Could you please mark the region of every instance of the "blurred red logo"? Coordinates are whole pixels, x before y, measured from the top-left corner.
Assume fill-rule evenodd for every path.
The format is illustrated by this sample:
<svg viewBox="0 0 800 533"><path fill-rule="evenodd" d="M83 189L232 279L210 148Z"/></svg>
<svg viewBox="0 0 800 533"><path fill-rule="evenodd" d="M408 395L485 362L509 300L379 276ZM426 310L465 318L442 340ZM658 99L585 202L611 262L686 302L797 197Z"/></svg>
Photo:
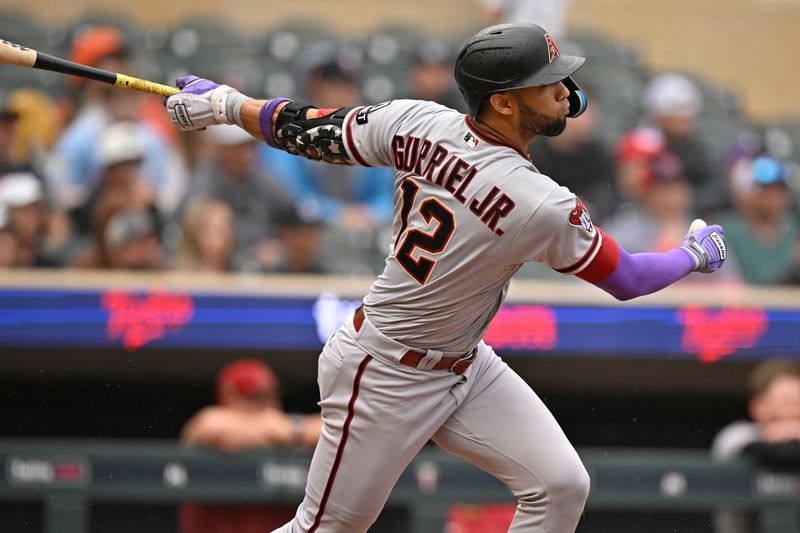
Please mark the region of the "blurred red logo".
<svg viewBox="0 0 800 533"><path fill-rule="evenodd" d="M678 320L684 327L682 342L682 349L687 353L695 353L701 361L710 363L715 362L742 349L751 348L756 345L769 328L766 313L762 308L743 308L737 307L711 311L700 306L688 305L680 309L677 314Z"/></svg>
<svg viewBox="0 0 800 533"><path fill-rule="evenodd" d="M155 291L142 296L121 290L109 290L104 293L101 300L103 306L109 313L107 333L111 339L121 339L125 350L135 351L152 341L161 338L169 332L179 332L190 320L194 312L194 302L189 295L169 293L164 291Z"/></svg>
<svg viewBox="0 0 800 533"><path fill-rule="evenodd" d="M503 348L512 349L531 349L548 350L555 347L558 337L556 315L550 307L521 305L503 307L492 322L485 336L486 343L497 349Z"/></svg>

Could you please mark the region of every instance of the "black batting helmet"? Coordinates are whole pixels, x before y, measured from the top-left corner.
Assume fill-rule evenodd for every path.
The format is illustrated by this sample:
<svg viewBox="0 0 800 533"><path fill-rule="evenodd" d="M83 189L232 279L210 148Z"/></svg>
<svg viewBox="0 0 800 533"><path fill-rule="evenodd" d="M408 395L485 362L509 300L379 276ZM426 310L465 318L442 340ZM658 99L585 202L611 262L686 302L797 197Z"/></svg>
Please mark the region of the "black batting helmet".
<svg viewBox="0 0 800 533"><path fill-rule="evenodd" d="M477 33L465 43L458 56L455 66L455 78L470 115L475 118L484 99L493 93L513 89L547 85L561 80L570 92L568 99L570 106L568 117L577 117L587 108L586 96L570 76L584 63L586 58L561 54L552 37L541 27L532 23L516 22L491 26Z"/></svg>

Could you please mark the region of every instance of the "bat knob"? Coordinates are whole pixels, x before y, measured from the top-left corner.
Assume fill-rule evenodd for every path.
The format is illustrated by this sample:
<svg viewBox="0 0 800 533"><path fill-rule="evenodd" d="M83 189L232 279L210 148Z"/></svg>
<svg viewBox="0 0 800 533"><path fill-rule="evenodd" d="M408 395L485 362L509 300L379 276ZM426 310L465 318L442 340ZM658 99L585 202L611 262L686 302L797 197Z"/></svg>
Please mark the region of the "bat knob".
<svg viewBox="0 0 800 533"><path fill-rule="evenodd" d="M701 219L698 218L693 221L690 225L688 232L690 234L695 232L706 227L707 227L707 225L705 221Z"/></svg>

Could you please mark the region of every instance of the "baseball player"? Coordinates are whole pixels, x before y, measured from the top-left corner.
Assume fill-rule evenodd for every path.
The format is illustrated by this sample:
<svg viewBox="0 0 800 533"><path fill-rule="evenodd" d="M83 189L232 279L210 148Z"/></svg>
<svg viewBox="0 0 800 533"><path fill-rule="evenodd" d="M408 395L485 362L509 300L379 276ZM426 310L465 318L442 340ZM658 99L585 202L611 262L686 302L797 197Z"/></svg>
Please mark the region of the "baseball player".
<svg viewBox="0 0 800 533"><path fill-rule="evenodd" d="M468 116L429 101L398 100L365 107L322 109L281 98L254 101L227 86L190 76L177 80L182 91L166 101L171 121L182 130L195 130L221 123L238 125L274 147L304 157L339 164L393 167L395 184L392 248L383 270L352 319L327 341L318 361L323 428L311 465L305 497L293 520L277 532L364 532L375 521L400 474L428 440L501 479L519 500L509 532L563 533L575 530L589 490L589 476L562 429L536 394L481 339L505 297L511 276L527 261L544 262L559 272L580 277L623 300L658 291L694 271L708 272L720 268L726 256L722 228L710 225L689 233L681 246L665 253L628 254L596 226L579 198L536 170L525 151L537 135L556 136L564 130L567 118L578 116L586 107L586 98L571 76L583 63L585 58L561 54L550 34L535 24L515 23L488 27L468 40L458 56L454 74L468 109Z"/></svg>

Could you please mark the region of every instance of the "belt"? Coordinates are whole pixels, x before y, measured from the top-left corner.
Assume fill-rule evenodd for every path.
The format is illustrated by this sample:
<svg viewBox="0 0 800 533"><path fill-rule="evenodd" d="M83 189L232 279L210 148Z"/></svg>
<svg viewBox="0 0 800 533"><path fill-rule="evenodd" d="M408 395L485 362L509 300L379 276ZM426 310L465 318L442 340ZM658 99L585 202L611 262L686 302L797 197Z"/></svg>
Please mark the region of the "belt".
<svg viewBox="0 0 800 533"><path fill-rule="evenodd" d="M443 357L430 369L435 370L448 370L456 374L463 374L466 370L474 361L477 353L477 347L468 353L460 357ZM411 367L416 368L425 355L409 349L399 360L400 364ZM355 312L353 320L353 325L356 331L359 332L363 324L365 317L362 304Z"/></svg>

